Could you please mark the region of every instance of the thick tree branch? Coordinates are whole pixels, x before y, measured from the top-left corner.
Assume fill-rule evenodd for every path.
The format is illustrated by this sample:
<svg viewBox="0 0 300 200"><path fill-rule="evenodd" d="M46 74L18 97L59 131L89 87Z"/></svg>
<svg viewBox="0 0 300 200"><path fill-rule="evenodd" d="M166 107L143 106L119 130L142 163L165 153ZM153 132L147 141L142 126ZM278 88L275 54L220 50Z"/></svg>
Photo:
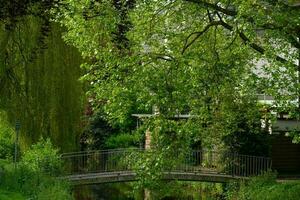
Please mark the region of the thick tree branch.
<svg viewBox="0 0 300 200"><path fill-rule="evenodd" d="M191 33L186 39L185 42L182 52L183 55L187 49L201 36L206 32L208 31L210 27L214 26L218 26L220 25L224 27L224 28L228 30L233 31L233 26L232 26L227 23L223 21L220 15L218 15L220 19L219 21L213 21L206 26L204 28L202 31L196 32ZM265 54L265 49L257 44L252 42L251 41L242 31L238 31L238 34L239 36L243 41L245 45L248 45L253 49L261 54ZM277 55L276 58L277 61L284 63L288 63L289 61ZM190 38L195 35L197 35L192 39L189 43Z"/></svg>
<svg viewBox="0 0 300 200"><path fill-rule="evenodd" d="M202 31L196 32L191 33L186 39L185 42L182 52L183 55L187 49L201 36L206 32L208 31L210 27L214 26L223 25L221 21L213 21L206 26L204 28ZM195 36L189 43L189 39L193 36L195 35Z"/></svg>
<svg viewBox="0 0 300 200"><path fill-rule="evenodd" d="M233 16L237 15L237 11L229 9L224 8L219 6L215 4L209 3L205 1L199 0L187 0L185 1L190 2L198 4L203 6L207 8L210 8L223 13L227 15Z"/></svg>
<svg viewBox="0 0 300 200"><path fill-rule="evenodd" d="M213 20L213 19L209 10L207 8L207 14L210 22L214 21Z"/></svg>
<svg viewBox="0 0 300 200"><path fill-rule="evenodd" d="M149 55L152 56L150 57L157 59L168 61L175 61L175 58L173 56L165 54L154 53Z"/></svg>
<svg viewBox="0 0 300 200"><path fill-rule="evenodd" d="M258 52L262 54L265 54L265 49L257 44L250 41L250 40L243 32L239 31L238 32L238 33L240 37L244 42L246 44L247 44L253 49ZM231 31L233 30L233 27L225 22L221 20L220 21L222 26L227 29ZM289 62L285 59L277 55L276 58L277 61L284 63L288 63Z"/></svg>

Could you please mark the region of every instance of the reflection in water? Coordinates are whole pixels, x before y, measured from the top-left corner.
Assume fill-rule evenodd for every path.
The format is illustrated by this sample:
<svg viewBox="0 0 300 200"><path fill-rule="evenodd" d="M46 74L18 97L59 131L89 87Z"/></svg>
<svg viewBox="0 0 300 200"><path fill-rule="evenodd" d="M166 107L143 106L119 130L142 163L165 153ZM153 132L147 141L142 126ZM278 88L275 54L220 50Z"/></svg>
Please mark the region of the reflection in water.
<svg viewBox="0 0 300 200"><path fill-rule="evenodd" d="M125 183L116 183L114 184L102 184L94 185L78 186L74 189L75 197L76 200L131 200L135 199L133 195L133 188L131 184Z"/></svg>
<svg viewBox="0 0 300 200"><path fill-rule="evenodd" d="M206 183L184 182L174 182L171 184L165 184L171 186L168 188L158 189L158 191L145 192L146 190L142 190L138 191L134 189L134 183L124 183L102 184L94 185L78 186L74 188L75 199L78 200L144 200L148 199L177 200L183 199L184 200L224 200L224 191L225 185L220 184Z"/></svg>

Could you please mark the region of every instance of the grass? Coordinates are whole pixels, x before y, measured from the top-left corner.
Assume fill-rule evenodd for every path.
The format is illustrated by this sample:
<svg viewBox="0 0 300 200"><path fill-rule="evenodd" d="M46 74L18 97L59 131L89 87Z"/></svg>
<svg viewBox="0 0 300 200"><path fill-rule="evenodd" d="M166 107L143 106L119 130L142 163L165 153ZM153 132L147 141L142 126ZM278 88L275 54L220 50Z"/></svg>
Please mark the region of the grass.
<svg viewBox="0 0 300 200"><path fill-rule="evenodd" d="M254 188L253 191L249 192L250 195L252 199L263 200L277 200L281 199L290 200L298 200L300 197L300 185L299 181L294 183L276 183L268 185L266 185L260 188Z"/></svg>
<svg viewBox="0 0 300 200"><path fill-rule="evenodd" d="M26 200L26 199L22 194L15 192L11 192L1 189L0 190L0 200Z"/></svg>
<svg viewBox="0 0 300 200"><path fill-rule="evenodd" d="M3 188L0 188L0 200L24 200L26 199L21 193L8 191ZM14 166L7 160L0 159L0 183L1 181L1 176L3 175L4 171L10 171L14 169Z"/></svg>
<svg viewBox="0 0 300 200"><path fill-rule="evenodd" d="M12 170L10 169L14 166L10 163L12 162L7 161L9 160L0 159L0 168L2 168L6 171L7 170Z"/></svg>
<svg viewBox="0 0 300 200"><path fill-rule="evenodd" d="M300 181L284 182L280 183L276 182L276 175L270 173L263 176L255 177L251 178L249 182L242 182L238 185L236 185L229 190L229 194L227 199L232 200L282 200L280 199L289 200L299 200L300 194Z"/></svg>

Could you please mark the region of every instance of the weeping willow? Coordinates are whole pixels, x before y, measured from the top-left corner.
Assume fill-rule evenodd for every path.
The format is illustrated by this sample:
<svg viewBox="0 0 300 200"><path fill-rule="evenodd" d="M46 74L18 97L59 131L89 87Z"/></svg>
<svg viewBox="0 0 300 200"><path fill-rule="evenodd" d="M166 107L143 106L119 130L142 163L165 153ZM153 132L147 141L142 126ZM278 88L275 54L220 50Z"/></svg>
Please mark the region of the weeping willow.
<svg viewBox="0 0 300 200"><path fill-rule="evenodd" d="M12 126L17 120L21 122L21 132L20 136L22 149L26 148L31 144L35 142L41 137L50 137L55 145L59 147L64 151L71 151L77 148L78 140L82 129L81 118L84 102L84 95L83 86L78 79L82 75L80 67L81 59L80 54L73 48L65 44L62 39L62 28L57 25L36 17L29 16L17 21L13 27L7 28L3 22L0 27L0 110L4 110L7 114Z"/></svg>

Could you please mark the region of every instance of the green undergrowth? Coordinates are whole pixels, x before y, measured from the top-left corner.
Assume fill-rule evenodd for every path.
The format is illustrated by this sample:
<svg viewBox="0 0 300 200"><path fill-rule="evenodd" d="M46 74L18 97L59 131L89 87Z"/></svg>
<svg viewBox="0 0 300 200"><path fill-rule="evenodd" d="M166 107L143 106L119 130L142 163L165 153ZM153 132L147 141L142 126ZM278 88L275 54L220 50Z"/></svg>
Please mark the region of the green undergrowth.
<svg viewBox="0 0 300 200"><path fill-rule="evenodd" d="M266 173L265 175L252 178L247 182L234 183L230 184L229 189L227 193L227 199L230 200L278 200L282 199L289 200L299 200L300 194L300 181L286 182L281 182L283 183L276 182L276 174L272 173Z"/></svg>
<svg viewBox="0 0 300 200"><path fill-rule="evenodd" d="M4 170L7 171L11 170L13 166L12 167L12 163L8 160L4 159L0 159L0 174L2 170L3 172Z"/></svg>
<svg viewBox="0 0 300 200"><path fill-rule="evenodd" d="M61 174L62 167L60 159L58 155L58 150L54 148L49 140L40 140L37 144L33 145L30 149L23 154L21 159L16 166L9 160L0 160L0 200L7 200L5 199L14 200L24 199L37 200L73 200L73 197L70 186L66 181L60 180L56 177Z"/></svg>
<svg viewBox="0 0 300 200"><path fill-rule="evenodd" d="M11 192L1 189L0 190L0 200L26 200L26 198L21 194L17 192Z"/></svg>

